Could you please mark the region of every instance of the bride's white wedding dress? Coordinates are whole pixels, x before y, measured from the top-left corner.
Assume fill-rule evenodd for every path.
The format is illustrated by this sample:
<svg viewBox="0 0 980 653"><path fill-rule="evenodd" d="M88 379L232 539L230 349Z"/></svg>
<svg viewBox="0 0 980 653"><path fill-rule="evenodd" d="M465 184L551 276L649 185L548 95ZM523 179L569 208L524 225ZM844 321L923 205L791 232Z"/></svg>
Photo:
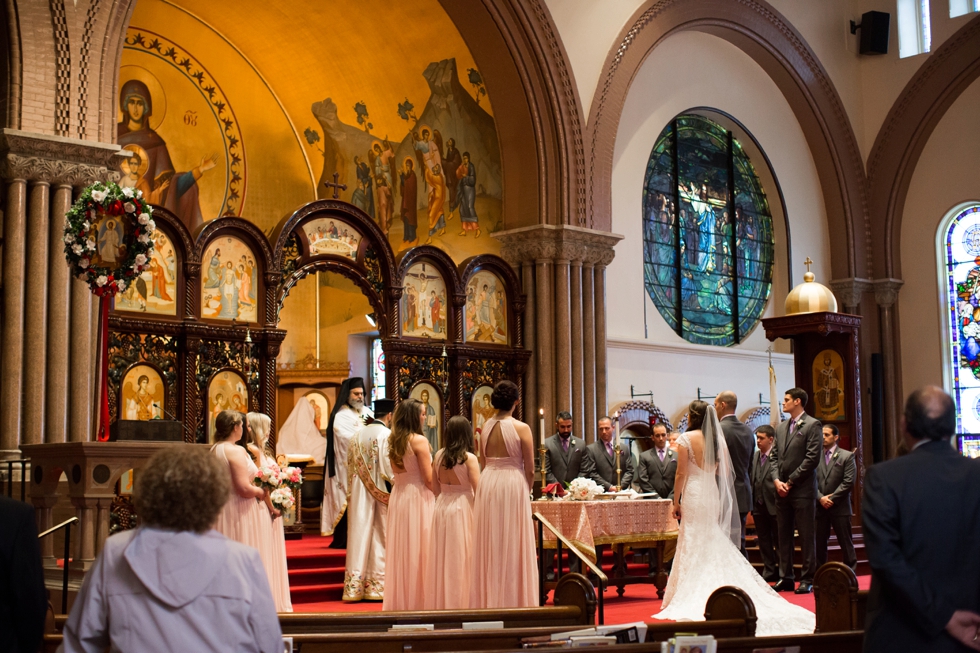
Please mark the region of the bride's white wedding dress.
<svg viewBox="0 0 980 653"><path fill-rule="evenodd" d="M726 493L725 481L731 469L726 446L717 446L718 474L713 463L706 472L697 465L689 434L685 433L678 438L678 446L686 449L688 461L681 502L681 517L676 552L660 612L652 617L656 619L680 621L703 620L706 602L713 591L722 586L735 586L745 591L754 603L758 619L756 636L813 633L815 626L815 615L804 608L791 604L777 594L743 556L733 541L739 529L738 514L731 519L731 493ZM720 436L721 430L713 407L709 407L703 436L707 441L712 429ZM715 457L706 442L705 461Z"/></svg>

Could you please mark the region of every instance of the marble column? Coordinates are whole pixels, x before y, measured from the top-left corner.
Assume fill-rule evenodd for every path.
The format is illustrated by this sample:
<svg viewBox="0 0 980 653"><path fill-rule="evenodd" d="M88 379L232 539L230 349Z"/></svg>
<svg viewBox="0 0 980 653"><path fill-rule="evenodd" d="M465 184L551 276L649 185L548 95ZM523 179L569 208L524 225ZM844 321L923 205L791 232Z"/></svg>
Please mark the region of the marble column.
<svg viewBox="0 0 980 653"><path fill-rule="evenodd" d="M48 287L49 251L49 200L50 184L44 180L30 183L29 196L26 253L25 312L24 345L23 427L21 444L37 444L42 442L45 429L45 385Z"/></svg>
<svg viewBox="0 0 980 653"><path fill-rule="evenodd" d="M900 438L899 427L899 417L902 405L902 394L901 382L898 377L899 363L896 310L895 306L899 290L904 282L898 279L880 279L873 282L874 296L879 309L879 318L883 371L884 418L883 428L886 460L897 456Z"/></svg>
<svg viewBox="0 0 980 653"><path fill-rule="evenodd" d="M595 299L594 290L594 265L590 262L584 262L582 272L583 324L583 361L584 393L584 437L588 443L595 441L597 428L596 379Z"/></svg>
<svg viewBox="0 0 980 653"><path fill-rule="evenodd" d="M67 442L69 410L69 387L68 382L70 347L70 276L63 249L64 217L72 203L72 189L70 185L60 184L55 187L52 201L49 234L48 330L50 335L47 340L45 410L45 443Z"/></svg>
<svg viewBox="0 0 980 653"><path fill-rule="evenodd" d="M26 251L26 205L27 182L23 179L14 179L8 182L6 207L4 215L4 235L2 265L3 281L3 313L0 349L0 423L0 457L14 458L19 457L19 435L22 429L23 365L23 350L25 295Z"/></svg>
<svg viewBox="0 0 980 653"><path fill-rule="evenodd" d="M582 264L581 260L574 260L570 268L571 280L571 356L572 368L571 372L573 432L576 437L584 438L584 405L583 392L584 388L583 363L583 308L582 285Z"/></svg>
<svg viewBox="0 0 980 653"><path fill-rule="evenodd" d="M606 332L605 276L606 264L597 264L594 269L595 323L595 334L596 400L597 410L600 416L606 415L608 411L607 398L607 365Z"/></svg>
<svg viewBox="0 0 980 653"><path fill-rule="evenodd" d="M555 412L550 416L553 421L559 411L569 411L571 406L571 336L570 295L570 261L566 259L555 260L554 271L555 287L554 291L555 311L556 369L556 383Z"/></svg>
<svg viewBox="0 0 980 653"><path fill-rule="evenodd" d="M526 297L526 304L524 316L524 346L531 351L532 355L527 367L525 389L525 408L524 412L525 422L530 425L534 436L534 448L537 456L537 451L540 447L539 429L534 414L537 413L538 404L536 337L535 269L532 261L526 260L521 263L522 286ZM544 433L540 437L547 437Z"/></svg>
<svg viewBox="0 0 980 653"><path fill-rule="evenodd" d="M553 297L551 286L552 265L549 260L540 259L535 261L537 298L536 307L537 311L536 328L537 385L538 383L537 400L539 405L529 412L537 413L537 408L543 408L546 427L554 420L554 386L553 339L552 321L554 304L546 299Z"/></svg>

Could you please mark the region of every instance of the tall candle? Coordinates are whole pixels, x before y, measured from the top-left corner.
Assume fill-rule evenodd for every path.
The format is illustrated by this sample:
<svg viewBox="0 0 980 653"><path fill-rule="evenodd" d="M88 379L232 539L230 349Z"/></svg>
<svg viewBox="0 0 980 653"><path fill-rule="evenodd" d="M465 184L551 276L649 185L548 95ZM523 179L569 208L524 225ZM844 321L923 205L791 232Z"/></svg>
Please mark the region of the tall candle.
<svg viewBox="0 0 980 653"><path fill-rule="evenodd" d="M542 441L546 438L545 431L544 409L540 407L539 412L539 436Z"/></svg>

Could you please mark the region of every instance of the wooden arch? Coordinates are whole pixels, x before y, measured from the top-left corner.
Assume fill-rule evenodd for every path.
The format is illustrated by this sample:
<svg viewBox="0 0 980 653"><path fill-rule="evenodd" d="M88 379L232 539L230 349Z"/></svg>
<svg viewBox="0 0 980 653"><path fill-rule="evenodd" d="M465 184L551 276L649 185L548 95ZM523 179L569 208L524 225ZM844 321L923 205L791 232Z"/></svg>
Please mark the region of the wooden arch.
<svg viewBox="0 0 980 653"><path fill-rule="evenodd" d="M980 75L980 16L976 16L943 43L925 62L907 84L889 112L877 136L869 159L868 172L870 207L870 222L874 249L882 254L874 259L874 278L901 279L901 232L903 212L908 191L917 162L933 131L953 103Z"/></svg>
<svg viewBox="0 0 980 653"><path fill-rule="evenodd" d="M626 25L607 57L593 101L586 137L587 168L585 193L590 227L608 231L611 225L611 188L614 151L619 120L633 79L647 57L666 37L691 29L722 38L745 52L772 78L791 107L805 135L819 175L828 217L832 268L834 278L866 277L870 264L867 230L867 200L863 162L856 138L840 98L826 71L799 32L765 0L647 0Z"/></svg>

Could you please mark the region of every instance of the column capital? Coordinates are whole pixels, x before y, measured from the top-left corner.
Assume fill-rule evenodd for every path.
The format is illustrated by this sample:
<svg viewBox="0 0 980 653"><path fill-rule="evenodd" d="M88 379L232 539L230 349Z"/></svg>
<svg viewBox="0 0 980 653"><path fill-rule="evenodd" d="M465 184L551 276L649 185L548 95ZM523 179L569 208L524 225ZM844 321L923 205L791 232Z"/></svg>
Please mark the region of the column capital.
<svg viewBox="0 0 980 653"><path fill-rule="evenodd" d="M491 234L502 243L501 256L516 268L526 261L548 260L597 265L607 265L615 258L614 245L624 238L621 235L568 225L537 225L508 230Z"/></svg>
<svg viewBox="0 0 980 653"><path fill-rule="evenodd" d="M115 144L99 143L62 137L38 134L5 128L0 131L0 176L7 180L18 179L50 183L56 185L83 186L99 181L117 181L119 177L119 164L128 154Z"/></svg>
<svg viewBox="0 0 980 653"><path fill-rule="evenodd" d="M888 308L892 306L897 299L900 288L904 285L904 281L899 279L885 278L887 279L878 279L873 281L873 285L875 300L879 307Z"/></svg>
<svg viewBox="0 0 980 653"><path fill-rule="evenodd" d="M839 299L843 306L850 307L855 307L860 305L862 298L864 294L873 290L873 281L869 279L855 278L845 278L841 279L831 280L828 284L835 296Z"/></svg>

